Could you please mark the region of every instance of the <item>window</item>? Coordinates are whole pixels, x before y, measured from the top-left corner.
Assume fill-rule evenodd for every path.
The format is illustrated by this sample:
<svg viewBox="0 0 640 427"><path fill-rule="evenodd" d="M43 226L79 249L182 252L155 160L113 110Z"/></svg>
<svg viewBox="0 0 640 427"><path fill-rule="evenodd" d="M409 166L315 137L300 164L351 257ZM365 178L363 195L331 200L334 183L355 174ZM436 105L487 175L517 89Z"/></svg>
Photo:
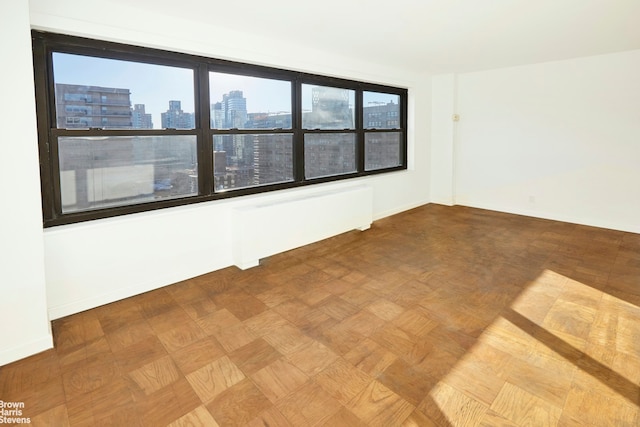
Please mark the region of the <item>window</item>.
<svg viewBox="0 0 640 427"><path fill-rule="evenodd" d="M59 163L61 208L63 214L109 207L142 203L165 199L196 195L198 188L196 169L196 137L192 135L149 136L145 135L130 136L62 136L58 138L58 153Z"/></svg>
<svg viewBox="0 0 640 427"><path fill-rule="evenodd" d="M209 72L209 98L211 102L210 117L213 141L214 163L214 191L219 192L294 181L293 166L292 98L292 81L263 78L227 73Z"/></svg>
<svg viewBox="0 0 640 427"><path fill-rule="evenodd" d="M400 95L396 94L380 92L364 91L363 96L363 107L364 115L367 119L363 125L365 132L364 138L365 144L364 156L365 160L364 171L382 170L397 167L403 164L403 133L397 119L400 113L401 99Z"/></svg>
<svg viewBox="0 0 640 427"><path fill-rule="evenodd" d="M305 179L311 179L348 174L357 172L357 150L356 143L357 137L355 119L355 90L345 88L302 84L302 126L305 132L304 137Z"/></svg>
<svg viewBox="0 0 640 427"><path fill-rule="evenodd" d="M293 134L289 133L231 133L213 136L214 156L214 189L219 192L236 189L263 186L269 184L289 182L293 181Z"/></svg>
<svg viewBox="0 0 640 427"><path fill-rule="evenodd" d="M52 167L59 190L55 200L57 209L61 215L198 195L197 135L169 131L152 135L133 120L132 103L138 105L144 112L147 105L150 116L156 114L156 123L161 123L164 128L194 129L194 69L121 60L53 51L51 57L52 62L56 121L50 132L55 143L56 160ZM169 108L164 112L159 111L163 101L180 96L181 101L172 100L164 103ZM190 112L182 111L182 105L186 106Z"/></svg>
<svg viewBox="0 0 640 427"><path fill-rule="evenodd" d="M357 172L356 159L356 135L351 133L317 133L315 134L306 134L304 138L305 168L305 178L310 179L352 173Z"/></svg>
<svg viewBox="0 0 640 427"><path fill-rule="evenodd" d="M302 84L302 104L303 108L302 121L302 127L306 129L355 129L355 91L350 89L315 85Z"/></svg>
<svg viewBox="0 0 640 427"><path fill-rule="evenodd" d="M34 31L33 44L44 226L52 226L168 207L406 169L406 89L397 88L113 43Z"/></svg>
<svg viewBox="0 0 640 427"><path fill-rule="evenodd" d="M381 169L397 167L401 164L401 134L398 132L367 132L365 135L365 170L369 171Z"/></svg>

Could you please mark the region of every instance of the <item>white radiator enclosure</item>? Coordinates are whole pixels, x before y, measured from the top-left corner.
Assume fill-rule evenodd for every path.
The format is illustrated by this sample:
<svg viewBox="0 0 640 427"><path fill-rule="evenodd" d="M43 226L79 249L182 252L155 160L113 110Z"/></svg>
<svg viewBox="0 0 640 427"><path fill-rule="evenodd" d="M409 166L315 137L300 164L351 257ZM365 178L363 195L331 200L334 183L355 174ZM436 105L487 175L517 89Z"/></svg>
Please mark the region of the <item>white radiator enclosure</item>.
<svg viewBox="0 0 640 427"><path fill-rule="evenodd" d="M272 201L234 208L232 213L233 241L233 252L234 264L241 269L257 266L260 259L349 231L357 229L362 231L370 228L373 218L373 192L371 186L360 185L352 187Z"/></svg>

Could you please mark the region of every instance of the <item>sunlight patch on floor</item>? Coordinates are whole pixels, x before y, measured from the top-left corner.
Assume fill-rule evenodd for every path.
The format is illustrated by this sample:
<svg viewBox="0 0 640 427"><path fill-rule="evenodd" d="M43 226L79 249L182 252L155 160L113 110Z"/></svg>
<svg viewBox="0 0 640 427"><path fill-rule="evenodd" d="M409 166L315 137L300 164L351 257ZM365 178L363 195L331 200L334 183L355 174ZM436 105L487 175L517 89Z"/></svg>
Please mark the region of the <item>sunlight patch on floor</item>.
<svg viewBox="0 0 640 427"><path fill-rule="evenodd" d="M431 399L451 425L491 425L508 422L518 425L554 426L562 420L563 424L632 425L638 420L640 403L640 308L628 302L550 270L544 270L484 332L470 350L430 392Z"/></svg>

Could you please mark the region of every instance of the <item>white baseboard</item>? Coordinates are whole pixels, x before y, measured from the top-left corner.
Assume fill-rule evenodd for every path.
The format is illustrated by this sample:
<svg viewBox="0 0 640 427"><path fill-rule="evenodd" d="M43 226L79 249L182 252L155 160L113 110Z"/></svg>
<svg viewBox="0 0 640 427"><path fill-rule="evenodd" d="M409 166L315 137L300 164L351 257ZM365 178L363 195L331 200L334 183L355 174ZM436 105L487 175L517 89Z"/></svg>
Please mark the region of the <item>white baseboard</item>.
<svg viewBox="0 0 640 427"><path fill-rule="evenodd" d="M53 348L53 338L50 332L38 339L23 343L19 345L6 350L0 351L0 366L2 366L38 353Z"/></svg>
<svg viewBox="0 0 640 427"><path fill-rule="evenodd" d="M416 202L408 204L389 210L377 213L375 213L373 219L376 220L382 219L387 217L401 213L430 203L430 200L424 200L422 201Z"/></svg>
<svg viewBox="0 0 640 427"><path fill-rule="evenodd" d="M232 264L225 265L211 265L196 271L195 270L181 271L171 275L167 275L159 276L133 286L130 285L111 290L86 298L57 305L50 305L48 309L49 320L53 320L84 311L127 298L147 292L204 274L228 267Z"/></svg>
<svg viewBox="0 0 640 427"><path fill-rule="evenodd" d="M557 221L565 222L574 224L634 233L640 233L640 224L625 224L587 217L588 216L570 216L561 214L529 209L487 203L477 202L466 200L457 200L456 205L507 213Z"/></svg>

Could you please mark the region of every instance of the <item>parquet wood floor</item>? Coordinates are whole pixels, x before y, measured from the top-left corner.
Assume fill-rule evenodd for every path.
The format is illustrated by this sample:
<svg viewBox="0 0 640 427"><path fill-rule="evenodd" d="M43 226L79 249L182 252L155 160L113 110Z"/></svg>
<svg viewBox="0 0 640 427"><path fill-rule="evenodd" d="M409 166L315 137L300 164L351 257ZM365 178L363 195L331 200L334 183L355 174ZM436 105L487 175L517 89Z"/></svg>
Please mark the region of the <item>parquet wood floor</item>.
<svg viewBox="0 0 640 427"><path fill-rule="evenodd" d="M419 426L640 426L640 235L461 207L429 205L378 221L367 232L353 232L266 259L258 267L245 271L228 268L52 322L56 348L0 368L0 400L25 402L23 413L34 425L57 426Z"/></svg>

